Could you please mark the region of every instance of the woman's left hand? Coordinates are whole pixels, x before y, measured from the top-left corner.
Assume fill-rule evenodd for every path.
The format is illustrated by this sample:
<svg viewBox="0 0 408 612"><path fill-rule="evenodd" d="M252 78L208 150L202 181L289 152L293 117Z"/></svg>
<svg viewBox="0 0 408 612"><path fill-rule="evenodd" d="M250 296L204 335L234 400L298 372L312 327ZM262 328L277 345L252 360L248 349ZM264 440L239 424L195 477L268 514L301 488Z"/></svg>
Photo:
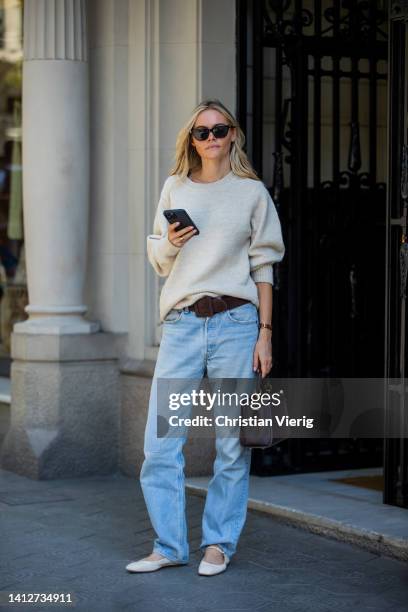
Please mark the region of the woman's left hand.
<svg viewBox="0 0 408 612"><path fill-rule="evenodd" d="M271 334L270 330L265 329L261 329L259 335L257 342L255 346L253 360L253 369L258 371L260 367L262 374L263 379L270 371L272 367L272 349Z"/></svg>

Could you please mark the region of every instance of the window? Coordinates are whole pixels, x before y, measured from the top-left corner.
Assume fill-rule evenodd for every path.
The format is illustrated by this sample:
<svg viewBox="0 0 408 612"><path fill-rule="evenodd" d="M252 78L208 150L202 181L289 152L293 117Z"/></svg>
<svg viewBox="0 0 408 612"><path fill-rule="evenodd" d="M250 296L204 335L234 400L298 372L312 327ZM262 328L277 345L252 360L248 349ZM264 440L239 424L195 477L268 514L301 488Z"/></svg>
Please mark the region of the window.
<svg viewBox="0 0 408 612"><path fill-rule="evenodd" d="M24 310L28 301L24 252L22 171L22 140L21 117L22 113L23 5L22 0L0 0L0 376L9 376L10 336L14 323L28 318Z"/></svg>

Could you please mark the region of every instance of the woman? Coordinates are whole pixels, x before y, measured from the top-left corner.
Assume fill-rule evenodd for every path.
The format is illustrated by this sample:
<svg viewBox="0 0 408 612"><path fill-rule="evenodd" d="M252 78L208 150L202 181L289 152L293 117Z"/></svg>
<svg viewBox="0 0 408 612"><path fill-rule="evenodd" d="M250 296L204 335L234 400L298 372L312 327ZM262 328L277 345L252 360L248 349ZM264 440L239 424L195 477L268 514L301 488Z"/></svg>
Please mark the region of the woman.
<svg viewBox="0 0 408 612"><path fill-rule="evenodd" d="M157 378L201 379L206 371L209 378L253 378L259 369L265 378L272 366L271 337L273 263L282 260L285 251L279 219L273 202L266 188L256 175L243 151L244 135L232 114L217 100L209 100L198 105L178 136L176 146L176 163L163 187L154 222L154 234L147 237L148 258L158 275L168 277L160 295L160 320L163 324L163 333L152 383L144 445L145 459L139 476L147 508L156 534L152 554L127 566L129 572L155 571L165 566L187 564L189 555L185 507L183 437L157 437ZM217 435L214 474L209 484L203 517L201 548L205 554L199 566L199 575L213 575L224 571L235 551L246 517L251 449L242 447L237 437L221 437ZM185 209L199 230L199 235L192 226L177 230L178 222L168 223L162 212L171 208Z"/></svg>

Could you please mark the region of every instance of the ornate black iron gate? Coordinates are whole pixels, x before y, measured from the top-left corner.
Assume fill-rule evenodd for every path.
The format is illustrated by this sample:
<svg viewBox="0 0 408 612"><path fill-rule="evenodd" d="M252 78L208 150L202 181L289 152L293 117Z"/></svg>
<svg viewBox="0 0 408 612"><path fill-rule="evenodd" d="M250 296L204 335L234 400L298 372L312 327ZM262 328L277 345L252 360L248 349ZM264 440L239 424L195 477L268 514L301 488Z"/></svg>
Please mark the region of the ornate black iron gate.
<svg viewBox="0 0 408 612"><path fill-rule="evenodd" d="M274 373L279 376L307 376L382 377L384 373L385 314L384 307L385 268L386 172L384 158L386 147L386 113L384 107L388 69L387 27L388 13L386 3L379 0L314 1L303 7L302 0L238 0L238 117L247 134L248 152L257 170L268 185L283 224L287 252L282 264L276 267L276 282L274 288ZM285 449L279 448L255 454L255 471L274 473L287 469L302 470L382 465L382 440L291 440ZM277 468L278 453L284 458Z"/></svg>
<svg viewBox="0 0 408 612"><path fill-rule="evenodd" d="M386 311L387 315L386 344L387 348L386 375L392 378L405 379L408 371L408 361L406 337L407 327L407 316L406 301L408 261L408 235L407 218L408 196L408 51L408 1L393 1L390 10L389 35L389 55L390 59L389 78L389 157L387 211L387 298ZM384 502L408 508L408 439L403 438L385 440L384 453L385 479ZM404 404L406 391L399 396L401 408L407 420L408 405Z"/></svg>

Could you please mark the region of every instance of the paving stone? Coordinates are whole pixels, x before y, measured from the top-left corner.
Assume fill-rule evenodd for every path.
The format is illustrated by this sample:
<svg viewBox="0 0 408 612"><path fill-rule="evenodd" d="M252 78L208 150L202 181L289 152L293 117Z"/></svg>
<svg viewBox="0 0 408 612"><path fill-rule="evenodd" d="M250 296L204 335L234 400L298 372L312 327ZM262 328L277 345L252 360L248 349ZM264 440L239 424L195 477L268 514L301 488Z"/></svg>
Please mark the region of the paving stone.
<svg viewBox="0 0 408 612"><path fill-rule="evenodd" d="M55 491L49 490L39 491L33 490L27 490L20 492L0 491L0 501L4 504L11 506L16 506L38 504L46 504L50 502L65 502L72 501L72 498L66 495L62 495Z"/></svg>

